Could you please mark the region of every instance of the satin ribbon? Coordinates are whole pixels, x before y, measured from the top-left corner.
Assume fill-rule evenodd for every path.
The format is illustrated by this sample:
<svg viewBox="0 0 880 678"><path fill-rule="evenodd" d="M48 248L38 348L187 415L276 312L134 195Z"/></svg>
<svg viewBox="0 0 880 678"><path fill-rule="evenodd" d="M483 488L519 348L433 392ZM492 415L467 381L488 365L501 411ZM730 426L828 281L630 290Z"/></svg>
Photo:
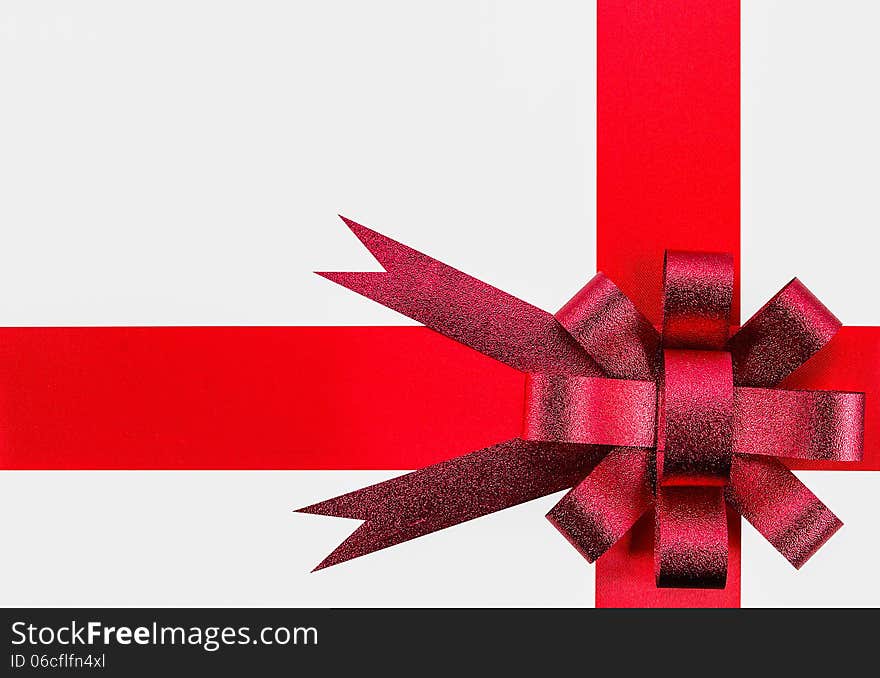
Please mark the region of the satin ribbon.
<svg viewBox="0 0 880 678"><path fill-rule="evenodd" d="M386 270L382 272L320 274L527 374L522 436L299 510L303 512L363 520L363 525L316 567L323 568L566 488L571 488L547 517L590 563L601 556L653 505L656 517L655 578L660 587L724 588L728 546L725 500L745 517L796 567L800 567L842 524L776 457L854 462L862 457L863 393L782 390L773 387L831 340L841 323L795 278L730 338L734 262L728 254L667 251L664 263L662 332L658 332L611 280L599 272L554 316L350 220L343 220Z"/></svg>

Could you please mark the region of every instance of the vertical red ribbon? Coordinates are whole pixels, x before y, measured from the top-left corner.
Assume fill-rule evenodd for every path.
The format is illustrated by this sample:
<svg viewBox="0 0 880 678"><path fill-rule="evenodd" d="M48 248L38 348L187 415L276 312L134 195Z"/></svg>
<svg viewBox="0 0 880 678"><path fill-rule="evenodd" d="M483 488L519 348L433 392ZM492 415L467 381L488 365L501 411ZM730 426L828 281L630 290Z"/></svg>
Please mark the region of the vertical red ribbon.
<svg viewBox="0 0 880 678"><path fill-rule="evenodd" d="M740 183L740 0L597 0L597 266L625 292L656 326L660 324L663 252L670 249L734 253L736 275L733 299L734 321L739 314ZM727 588L713 592L656 588L652 553L654 519L649 515L597 562L596 606L739 606L739 518L729 516L730 551Z"/></svg>

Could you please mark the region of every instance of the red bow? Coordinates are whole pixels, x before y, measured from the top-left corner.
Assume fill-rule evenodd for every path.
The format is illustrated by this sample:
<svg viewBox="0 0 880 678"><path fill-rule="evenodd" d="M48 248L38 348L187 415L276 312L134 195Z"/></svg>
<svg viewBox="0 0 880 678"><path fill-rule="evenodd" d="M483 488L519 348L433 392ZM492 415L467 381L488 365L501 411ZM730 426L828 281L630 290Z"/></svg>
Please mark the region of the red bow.
<svg viewBox="0 0 880 678"><path fill-rule="evenodd" d="M728 545L724 499L740 512L796 567L800 567L842 524L776 457L852 461L861 459L864 394L829 391L791 391L773 388L833 337L841 323L795 278L729 339L733 278L733 259L727 254L668 252L664 264L664 315L661 335L607 276L599 273L554 316L347 219L346 223L387 271L372 273L326 273L322 275L402 313L439 332L527 373L522 436L300 510L366 521L315 569L325 567L572 486L547 517L591 563L623 536L643 513L656 502L655 572L658 587L724 588Z"/></svg>

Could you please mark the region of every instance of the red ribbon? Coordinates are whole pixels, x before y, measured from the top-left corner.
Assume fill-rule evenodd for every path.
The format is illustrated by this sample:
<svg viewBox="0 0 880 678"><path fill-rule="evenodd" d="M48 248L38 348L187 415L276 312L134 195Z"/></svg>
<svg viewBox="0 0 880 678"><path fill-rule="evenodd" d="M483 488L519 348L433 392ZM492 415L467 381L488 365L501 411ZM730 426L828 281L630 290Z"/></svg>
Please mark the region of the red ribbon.
<svg viewBox="0 0 880 678"><path fill-rule="evenodd" d="M328 278L400 312L445 335L527 373L523 431L521 437L302 509L306 512L359 519L366 522L317 567L325 567L574 485L547 517L591 563L608 550L655 504L655 580L660 587L723 588L727 578L728 542L724 499L744 516L796 567L800 567L842 524L776 457L842 461L861 459L865 394L830 391L788 391L773 387L826 344L841 324L798 280L794 280L729 339L734 281L733 258L724 254L668 251L664 262L662 334L656 330L609 278L599 273L554 316L354 222L344 220L386 270L378 273L323 273Z"/></svg>

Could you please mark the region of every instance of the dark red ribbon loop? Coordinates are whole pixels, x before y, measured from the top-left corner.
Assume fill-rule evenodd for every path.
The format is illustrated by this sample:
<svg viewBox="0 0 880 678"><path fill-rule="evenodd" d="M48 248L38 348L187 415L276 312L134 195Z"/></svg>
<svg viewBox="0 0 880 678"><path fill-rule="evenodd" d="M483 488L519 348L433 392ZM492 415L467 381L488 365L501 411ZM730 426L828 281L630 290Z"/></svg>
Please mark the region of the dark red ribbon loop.
<svg viewBox="0 0 880 678"><path fill-rule="evenodd" d="M654 454L649 450L618 448L610 452L587 477L563 497L547 515L548 519L589 562L593 562L621 538L650 507L654 500Z"/></svg>
<svg viewBox="0 0 880 678"><path fill-rule="evenodd" d="M739 387L734 390L735 401L734 448L737 453L817 460L850 461L861 461L863 448L864 394L832 391L796 391Z"/></svg>
<svg viewBox="0 0 880 678"><path fill-rule="evenodd" d="M734 381L737 385L771 387L775 386L830 341L841 327L840 322L796 277L750 318L726 344L733 357Z"/></svg>
<svg viewBox="0 0 880 678"><path fill-rule="evenodd" d="M729 254L697 252L667 251L665 255L663 278L663 345L667 348L722 349L729 335L734 282L733 258Z"/></svg>
<svg viewBox="0 0 880 678"><path fill-rule="evenodd" d="M677 588L725 588L727 574L728 554L727 523L724 502L723 489L719 487L658 487L657 506L655 513L655 575L657 586Z"/></svg>
<svg viewBox="0 0 880 678"><path fill-rule="evenodd" d="M657 331L613 282L600 271L578 293L557 312L555 317L586 351L608 376L623 379L653 380L656 374L660 337Z"/></svg>
<svg viewBox="0 0 880 678"><path fill-rule="evenodd" d="M792 472L774 458L737 456L732 466L730 483L725 492L727 501L763 535L777 550L797 568L801 567L843 524Z"/></svg>
<svg viewBox="0 0 880 678"><path fill-rule="evenodd" d="M654 447L656 389L653 382L561 375L527 374L523 439L556 442L572 442L589 444L634 447Z"/></svg>

